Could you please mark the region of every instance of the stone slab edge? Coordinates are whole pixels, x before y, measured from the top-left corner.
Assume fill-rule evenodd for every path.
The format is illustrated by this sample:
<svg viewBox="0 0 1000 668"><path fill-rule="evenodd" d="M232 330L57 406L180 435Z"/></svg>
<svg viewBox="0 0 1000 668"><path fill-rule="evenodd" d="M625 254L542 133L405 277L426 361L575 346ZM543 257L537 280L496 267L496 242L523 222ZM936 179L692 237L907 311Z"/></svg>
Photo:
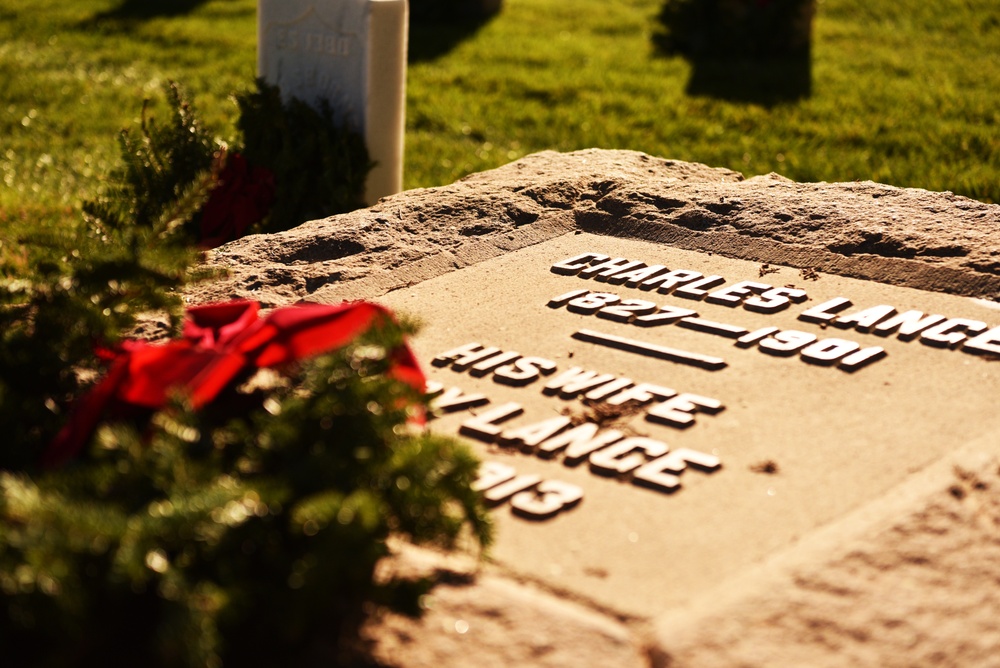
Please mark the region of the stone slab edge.
<svg viewBox="0 0 1000 668"><path fill-rule="evenodd" d="M373 207L305 224L280 234L248 236L213 251L208 262L228 269L228 278L191 288L186 295L193 304L236 298L258 299L266 307L302 301L338 301L346 296L368 298L577 229L603 234L632 237L764 263L777 263L927 290L1000 300L1000 207L953 195L872 183L795 183L774 174L746 179L738 172L648 156L643 153L594 149L569 153L541 152L491 171L472 175L446 187L411 190L382 200Z"/></svg>

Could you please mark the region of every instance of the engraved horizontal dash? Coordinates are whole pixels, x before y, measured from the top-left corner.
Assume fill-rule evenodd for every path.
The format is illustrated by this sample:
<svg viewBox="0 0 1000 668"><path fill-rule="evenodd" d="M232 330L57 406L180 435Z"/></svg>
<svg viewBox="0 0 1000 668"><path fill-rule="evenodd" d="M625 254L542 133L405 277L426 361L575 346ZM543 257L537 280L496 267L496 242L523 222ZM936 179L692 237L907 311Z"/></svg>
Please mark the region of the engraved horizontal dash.
<svg viewBox="0 0 1000 668"><path fill-rule="evenodd" d="M628 338L603 333L588 329L584 329L572 334L573 338L625 351L713 370L724 368L727 364L723 359L668 347Z"/></svg>
<svg viewBox="0 0 1000 668"><path fill-rule="evenodd" d="M677 326L695 330L706 333L714 334L730 338L738 338L748 333L748 329L741 327L692 317L683 319L676 322Z"/></svg>

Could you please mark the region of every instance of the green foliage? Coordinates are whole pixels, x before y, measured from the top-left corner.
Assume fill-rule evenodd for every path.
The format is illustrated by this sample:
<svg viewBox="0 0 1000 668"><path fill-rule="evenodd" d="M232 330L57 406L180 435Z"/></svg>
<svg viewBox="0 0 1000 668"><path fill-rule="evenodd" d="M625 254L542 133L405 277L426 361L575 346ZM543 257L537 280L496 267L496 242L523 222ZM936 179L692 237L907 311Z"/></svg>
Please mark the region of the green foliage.
<svg viewBox="0 0 1000 668"><path fill-rule="evenodd" d="M165 206L158 217L144 225L76 225L63 237L44 230L28 231L6 243L0 242L0 430L6 437L0 441L0 469L30 469L60 426L71 403L100 367L94 353L95 345L111 346L136 323L139 313L164 310L178 324L183 303L175 290L187 281L189 271L198 256L189 246L176 221L181 215L175 206Z"/></svg>
<svg viewBox="0 0 1000 668"><path fill-rule="evenodd" d="M37 462L40 450L55 435L72 401L100 368L94 353L95 345L112 346L135 324L139 313L165 310L176 326L183 306L177 291L190 277L189 272L199 256L190 246L197 235L191 225L216 180L212 167L213 143L199 127L190 106L176 85L168 87L173 117L162 127L144 114L139 138L126 131L120 136L124 166L114 172L101 199L83 203L84 221L72 224L68 230L25 229L7 243L0 242L0 427L7 436L0 445L0 469L21 470Z"/></svg>
<svg viewBox="0 0 1000 668"><path fill-rule="evenodd" d="M392 535L452 548L461 539L487 544L491 528L477 495L469 490L478 465L465 448L448 439L412 433L406 424L409 402L421 400L408 385L388 378L386 351L397 345L402 330L389 325L342 350L310 361L297 373L264 389L233 391L215 410L196 415L182 410L155 416L153 434L146 439L124 426L104 427L86 459L66 468L33 477L0 471L0 640L7 660L18 666L104 665L113 666L299 665L321 659L336 663L362 618L366 601L413 611L427 583L374 578L375 564L387 554L386 540Z"/></svg>
<svg viewBox="0 0 1000 668"><path fill-rule="evenodd" d="M242 380L195 414L179 401L165 410L126 419L105 415L93 442L65 468L41 470L39 461L69 413L103 370L94 346L114 346L144 312L168 312L175 333L181 312L180 288L197 276L199 218L225 173L225 146L204 131L179 87L167 87L168 119L161 125L143 109L139 132L120 135L123 161L97 199L84 203L82 220L39 227L0 217L0 427L6 436L0 443L0 648L5 664L20 666L263 666L341 662L355 641L357 627L372 602L412 613L429 583L375 577L376 564L388 554L389 537L453 548L488 545L492 531L479 497L469 489L478 465L467 449L452 440L415 432L409 421L427 404L411 386L388 377L389 356L409 330L390 323L369 332L351 345L293 368ZM329 108L317 113L294 101L283 106L275 89L261 88L239 100L250 136L247 151L280 174L306 165L311 174L296 174L280 214L295 217L358 196L369 164L358 136L333 127Z"/></svg>
<svg viewBox="0 0 1000 668"><path fill-rule="evenodd" d="M91 327L110 336L136 309L169 303L157 284L115 279L102 284L76 278L105 263L98 259L60 280L55 269L33 281L6 282L4 373L0 409L6 434L0 461L0 644L10 665L199 666L221 665L266 666L317 659L339 661L350 648L369 602L413 612L428 583L375 578L375 565L386 555L389 536L453 548L463 539L469 545L490 543L490 523L477 495L469 489L478 464L464 447L449 439L417 433L407 423L423 400L411 386L388 377L389 353L398 347L405 330L388 323L341 350L314 359L283 376L264 374L229 390L197 414L178 404L138 424L106 422L85 454L63 469L40 471L35 463L60 422L52 397L67 400L81 390L77 372L66 364L74 355L90 363ZM126 293L143 299L122 301Z"/></svg>
<svg viewBox="0 0 1000 668"><path fill-rule="evenodd" d="M213 161L221 162L225 147L216 144L202 128L189 101L176 83L170 83L166 88L170 112L168 122L160 126L155 118L147 115L149 100L143 102L140 135L137 139L129 129L123 130L120 135L120 145L124 166L113 171L109 178L109 183L99 200L85 202L82 209L96 230L123 229L132 226L147 228L155 225L184 228L188 243L194 243L198 238L199 211L208 198L211 188L218 184L218 175L212 171Z"/></svg>
<svg viewBox="0 0 1000 668"><path fill-rule="evenodd" d="M166 86L169 120L161 125L148 112L150 100L144 101L138 139L128 129L121 132L120 143L124 166L114 170L99 199L83 203L83 210L95 227L118 228L129 225L147 226L168 216L171 225L182 228L189 242L207 242L210 247L250 232L274 232L288 229L309 220L362 207L365 181L371 166L362 135L335 120L334 113L324 100L318 110L297 99L283 100L278 88L257 79L255 90L237 94L239 138L230 142L214 141L204 129L187 96L175 82ZM240 210L230 215L222 214L223 209ZM205 204L215 204L211 217Z"/></svg>
<svg viewBox="0 0 1000 668"><path fill-rule="evenodd" d="M812 16L815 10L816 0L665 0L659 13L660 31L654 35L654 42L667 53L696 57L744 56L757 57L781 56L808 51Z"/></svg>
<svg viewBox="0 0 1000 668"><path fill-rule="evenodd" d="M186 259L175 226L107 228L96 242L58 264L31 263L32 255L4 251L5 272L28 276L3 282L0 419L6 435L0 455L0 645L10 665L201 666L219 665L268 666L290 661L339 660L370 602L413 612L427 583L375 578L375 565L386 555L389 536L448 547L489 543L491 526L478 497L469 489L478 464L464 447L449 439L414 432L407 423L424 400L408 385L388 377L389 358L405 331L388 323L341 350L316 358L283 376L264 374L226 392L198 414L177 405L136 424L108 422L82 457L58 470L39 470L36 462L65 415L68 403L86 386L80 374L99 370L90 348L98 336L113 342L139 311L177 305L164 289L181 283ZM159 252L174 247L174 274L165 273Z"/></svg>
<svg viewBox="0 0 1000 668"><path fill-rule="evenodd" d="M173 216L163 214L155 225L104 226L71 250L54 238L49 245L0 246L3 274L0 292L0 427L6 433L0 448L0 644L6 664L29 667L78 665L127 666L264 666L341 661L370 603L413 612L428 583L375 577L375 565L387 555L390 536L447 547L488 545L492 529L479 497L470 489L478 464L466 448L452 440L416 432L409 422L425 401L415 389L385 373L406 329L390 323L365 334L351 345L281 374L260 372L195 414L179 403L138 422L106 421L85 453L63 468L41 471L37 463L70 407L101 369L91 349L95 342L113 343L144 310L179 308L175 294L194 258Z"/></svg>
<svg viewBox="0 0 1000 668"><path fill-rule="evenodd" d="M336 121L332 110L325 100L318 111L295 97L284 103L278 89L258 79L255 90L238 95L239 119L237 124L242 144L238 150L253 164L267 168L275 175L276 195L269 217L256 231L268 233L288 229L307 221L363 207L364 182L372 166L363 139L359 133Z"/></svg>

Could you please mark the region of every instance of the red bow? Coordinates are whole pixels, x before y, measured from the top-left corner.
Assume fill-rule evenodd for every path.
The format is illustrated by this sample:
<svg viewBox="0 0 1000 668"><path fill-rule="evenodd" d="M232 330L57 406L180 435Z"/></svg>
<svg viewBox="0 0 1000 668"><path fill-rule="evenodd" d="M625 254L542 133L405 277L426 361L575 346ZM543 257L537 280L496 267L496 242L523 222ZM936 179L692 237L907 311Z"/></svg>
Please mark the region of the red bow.
<svg viewBox="0 0 1000 668"><path fill-rule="evenodd" d="M251 166L241 154L231 153L225 156L225 165L219 175L219 183L212 191L202 209L201 228L201 245L206 248L214 248L244 235L247 229L264 218L272 207L275 197L275 185L273 173L264 168Z"/></svg>
<svg viewBox="0 0 1000 668"><path fill-rule="evenodd" d="M65 463L83 449L107 410L123 407L161 409L176 392L183 393L195 409L210 402L243 371L250 369L276 367L342 347L370 328L392 320L391 312L381 306L366 302L345 303L340 305L302 304L275 310L264 319L258 318L259 304L251 301L235 301L189 308L181 339L158 345L136 340L124 342L118 351L112 353L112 364L105 378L79 402L68 422L51 443L43 458L43 466L52 467ZM425 379L410 349L404 344L391 352L390 376L407 383L419 391L424 391Z"/></svg>

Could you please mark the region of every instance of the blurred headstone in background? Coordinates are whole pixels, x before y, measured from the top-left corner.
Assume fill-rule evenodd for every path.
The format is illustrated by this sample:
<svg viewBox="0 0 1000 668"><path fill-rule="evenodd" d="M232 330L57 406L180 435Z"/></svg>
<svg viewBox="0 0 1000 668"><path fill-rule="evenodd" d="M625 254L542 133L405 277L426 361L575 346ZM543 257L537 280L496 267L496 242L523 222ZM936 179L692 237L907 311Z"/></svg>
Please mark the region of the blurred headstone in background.
<svg viewBox="0 0 1000 668"><path fill-rule="evenodd" d="M402 190L403 143L405 120L405 95L408 9L406 0L258 0L258 74L267 82L280 88L285 99L295 97L317 107L322 99L328 101L338 122L345 123L363 133L371 159L376 163L368 178L364 199L369 204Z"/></svg>

